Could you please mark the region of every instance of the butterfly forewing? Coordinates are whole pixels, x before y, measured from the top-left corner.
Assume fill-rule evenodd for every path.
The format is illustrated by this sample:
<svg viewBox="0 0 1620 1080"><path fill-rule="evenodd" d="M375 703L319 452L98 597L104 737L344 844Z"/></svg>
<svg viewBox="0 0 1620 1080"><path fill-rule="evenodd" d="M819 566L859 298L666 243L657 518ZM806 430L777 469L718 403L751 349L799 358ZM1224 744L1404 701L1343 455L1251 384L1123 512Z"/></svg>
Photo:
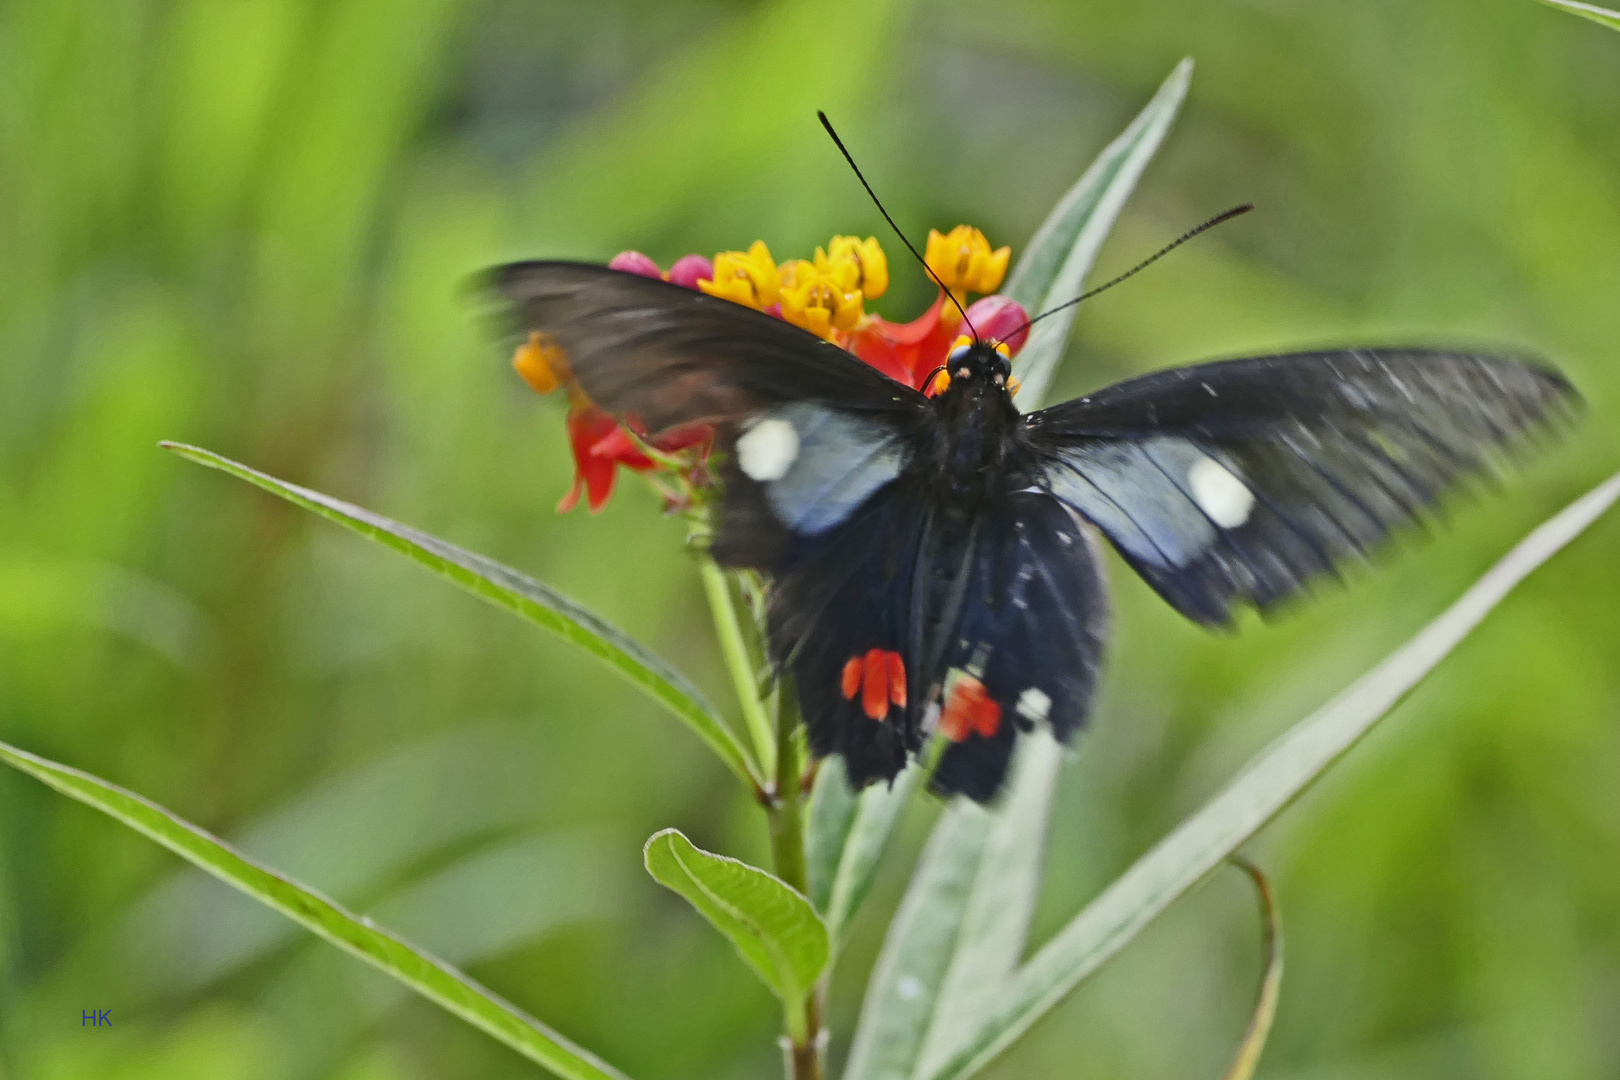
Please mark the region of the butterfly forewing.
<svg viewBox="0 0 1620 1080"><path fill-rule="evenodd" d="M1487 471L1494 457L1577 400L1567 382L1554 372L1500 357L1415 350L1357 350L1223 361L1144 376L1030 415L1026 429L1046 461L1042 485L1097 524L1138 572L1184 615L1207 624L1225 624L1238 604L1268 609L1347 559L1358 558L1396 527L1419 516L1460 479Z"/></svg>
<svg viewBox="0 0 1620 1080"><path fill-rule="evenodd" d="M658 280L587 264L540 261L512 264L493 271L492 286L512 304L520 329L542 331L564 349L571 369L593 401L615 414L634 418L653 434L689 423L738 421L770 406L798 402L822 404L858 413L913 415L927 406L924 397L804 330L742 305Z"/></svg>

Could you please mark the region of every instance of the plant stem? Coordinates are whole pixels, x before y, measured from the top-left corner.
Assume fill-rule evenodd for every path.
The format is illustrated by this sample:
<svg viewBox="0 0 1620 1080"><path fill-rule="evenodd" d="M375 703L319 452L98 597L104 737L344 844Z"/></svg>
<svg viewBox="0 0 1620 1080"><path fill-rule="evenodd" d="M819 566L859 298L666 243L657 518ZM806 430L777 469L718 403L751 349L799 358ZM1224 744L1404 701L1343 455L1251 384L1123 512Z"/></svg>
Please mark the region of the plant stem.
<svg viewBox="0 0 1620 1080"><path fill-rule="evenodd" d="M799 754L795 734L800 721L798 697L791 678L783 677L779 685L777 708L775 781L767 811L776 874L782 881L802 894L809 895ZM802 1027L803 1037L788 1039L789 1080L821 1080L823 1043L821 1030L819 992L813 991L805 998L803 1022L789 1027Z"/></svg>
<svg viewBox="0 0 1620 1080"><path fill-rule="evenodd" d="M783 677L778 684L774 730L736 610L731 585L724 571L706 556L698 561L723 655L765 776L774 778L762 799L767 816L776 877L806 897L808 884L800 754L796 734L801 720L797 694L791 678ZM806 995L802 1013L787 1017L785 1045L789 1080L821 1080L824 1040L821 1025L820 988Z"/></svg>
<svg viewBox="0 0 1620 1080"><path fill-rule="evenodd" d="M777 713L776 770L769 813L771 837L776 874L783 882L803 894L808 895L808 875L805 850L798 747L793 737L799 718L797 695L789 680L784 679L780 689Z"/></svg>
<svg viewBox="0 0 1620 1080"><path fill-rule="evenodd" d="M762 775L769 777L775 768L776 756L771 723L759 695L757 676L738 619L730 585L723 570L710 558L700 557L699 564L705 590L712 612L721 649L748 729L754 744Z"/></svg>

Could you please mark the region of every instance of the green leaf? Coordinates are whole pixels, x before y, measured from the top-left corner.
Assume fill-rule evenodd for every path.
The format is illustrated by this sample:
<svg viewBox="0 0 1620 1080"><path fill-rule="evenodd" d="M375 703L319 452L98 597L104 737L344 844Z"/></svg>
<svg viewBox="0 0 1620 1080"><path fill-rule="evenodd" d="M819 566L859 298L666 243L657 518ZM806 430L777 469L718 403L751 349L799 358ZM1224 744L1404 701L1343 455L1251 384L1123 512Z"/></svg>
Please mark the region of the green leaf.
<svg viewBox="0 0 1620 1080"><path fill-rule="evenodd" d="M1010 274L1003 292L1023 305L1032 316L1077 298L1083 291L1086 277L1124 204L1172 124L1185 97L1193 68L1191 58L1182 60L1129 127L1108 146L1050 212ZM1044 400L1079 309L1078 305L1037 322L1015 361L1014 373L1022 382L1017 404L1026 412L1039 407Z"/></svg>
<svg viewBox="0 0 1620 1080"><path fill-rule="evenodd" d="M1268 879L1256 865L1240 857L1234 857L1230 862L1250 876L1256 888L1262 916L1262 944L1264 956L1262 975L1255 1008L1233 1061L1223 1080L1250 1080L1269 1036L1279 999L1284 961L1284 947L1280 917Z"/></svg>
<svg viewBox="0 0 1620 1080"><path fill-rule="evenodd" d="M1614 29L1620 29L1620 13L1576 0L1541 0L1546 4L1584 17Z"/></svg>
<svg viewBox="0 0 1620 1080"><path fill-rule="evenodd" d="M1620 475L1616 475L1534 530L1441 615L1349 688L1291 729L1248 764L1228 786L1135 863L1034 955L975 1027L964 1031L955 1051L939 1066L915 1073L919 1080L961 1080L979 1071L1164 910L1285 807L1422 681L1520 581L1582 532L1620 497Z"/></svg>
<svg viewBox="0 0 1620 1080"><path fill-rule="evenodd" d="M873 1080L909 1077L920 1054L974 883L976 866L990 825L990 812L964 799L949 807L931 833L869 979L843 1080Z"/></svg>
<svg viewBox="0 0 1620 1080"><path fill-rule="evenodd" d="M742 957L787 1006L791 1025L803 1029L801 1005L826 966L830 953L827 930L806 898L769 873L739 861L699 849L676 829L666 829L650 837L643 852L647 870L657 881L685 898L734 945ZM803 1030L792 1031L794 1039L803 1039Z"/></svg>
<svg viewBox="0 0 1620 1080"><path fill-rule="evenodd" d="M367 962L443 1008L486 1032L527 1058L570 1080L624 1080L624 1075L443 962L340 907L322 895L259 864L208 833L138 795L89 774L37 756L0 742L0 760L140 832L221 880L278 911L323 938Z"/></svg>
<svg viewBox="0 0 1620 1080"><path fill-rule="evenodd" d="M1022 960L1040 888L1048 824L1063 747L1044 729L1021 739L1010 785L987 833L959 934L924 1043L918 1070L924 1073L943 1061L957 1048L962 1033L971 1029L1005 993Z"/></svg>
<svg viewBox="0 0 1620 1080"><path fill-rule="evenodd" d="M1008 791L993 812L961 798L948 808L932 837L890 930L867 990L845 1075L846 1080L900 1080L956 1048L957 1040L1006 988L1021 958L1038 890L1046 828L1062 748L1045 732L1021 739Z"/></svg>
<svg viewBox="0 0 1620 1080"><path fill-rule="evenodd" d="M357 506L278 479L204 449L166 441L160 445L188 459L233 475L399 552L485 600L508 609L594 655L683 720L747 785L760 787L752 763L740 742L698 691L685 678L632 639L569 598L511 568Z"/></svg>
<svg viewBox="0 0 1620 1080"><path fill-rule="evenodd" d="M821 762L812 794L807 839L807 857L812 901L825 918L835 951L842 942L849 924L869 890L884 849L924 770L914 766L906 768L891 784L872 784L857 795L850 788L842 758L833 756Z"/></svg>
<svg viewBox="0 0 1620 1080"><path fill-rule="evenodd" d="M818 765L806 815L806 856L808 897L817 911L825 916L846 845L856 817L861 796L851 788L842 756L824 758Z"/></svg>

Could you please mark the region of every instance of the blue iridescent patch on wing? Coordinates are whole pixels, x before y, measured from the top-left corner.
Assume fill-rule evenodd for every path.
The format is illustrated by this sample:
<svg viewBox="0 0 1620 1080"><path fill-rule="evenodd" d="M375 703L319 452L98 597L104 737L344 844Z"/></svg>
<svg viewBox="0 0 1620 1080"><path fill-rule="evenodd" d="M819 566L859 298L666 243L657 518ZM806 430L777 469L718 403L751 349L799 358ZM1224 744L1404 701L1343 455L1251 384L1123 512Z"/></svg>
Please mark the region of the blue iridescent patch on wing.
<svg viewBox="0 0 1620 1080"><path fill-rule="evenodd" d="M844 521L875 492L898 476L905 460L905 448L891 425L812 404L794 403L778 407L753 419L738 441L739 451L751 446L755 459L743 461L743 469L762 485L768 505L781 522L800 535L818 535Z"/></svg>

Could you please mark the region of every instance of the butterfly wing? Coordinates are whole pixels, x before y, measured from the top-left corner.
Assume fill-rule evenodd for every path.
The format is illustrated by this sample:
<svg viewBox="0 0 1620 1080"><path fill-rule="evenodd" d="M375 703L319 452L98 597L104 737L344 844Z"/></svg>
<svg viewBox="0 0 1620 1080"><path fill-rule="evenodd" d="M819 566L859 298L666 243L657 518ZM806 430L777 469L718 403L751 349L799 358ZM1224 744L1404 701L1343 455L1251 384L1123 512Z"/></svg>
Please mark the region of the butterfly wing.
<svg viewBox="0 0 1620 1080"><path fill-rule="evenodd" d="M927 406L923 395L881 374L840 348L786 322L738 304L658 280L587 264L553 261L508 264L491 272L490 287L509 302L522 331L541 331L564 349L573 373L594 402L621 417L635 417L652 434L691 423L741 423L775 405L803 402L858 415L912 417Z"/></svg>
<svg viewBox="0 0 1620 1080"><path fill-rule="evenodd" d="M622 417L634 417L651 433L696 423L713 424L724 494L710 551L723 565L761 569L772 576L766 620L773 663L797 682L812 748L819 755L842 753L856 783L895 776L920 743L919 708L909 690L921 648L911 589L930 512L922 491L897 481L915 452L915 440L929 408L923 396L806 331L736 303L640 276L572 262L528 262L494 270L492 286L510 302L521 330L541 331L566 352L570 371L595 403ZM850 660L858 660L853 693L844 693Z"/></svg>
<svg viewBox="0 0 1620 1080"><path fill-rule="evenodd" d="M1109 622L1106 587L1089 529L1071 506L1042 493L1022 492L1014 494L1000 512L982 518L971 558L971 568L954 631L946 645L938 730L949 741L933 776L933 788L942 794L961 793L984 803L1001 789L1018 733L1045 724L1059 740L1067 740L1088 715Z"/></svg>
<svg viewBox="0 0 1620 1080"><path fill-rule="evenodd" d="M841 754L855 786L894 777L921 743L919 686L925 646L919 600L926 585L929 560L924 551L932 515L922 491L905 481L886 485L843 522L820 535L792 534L774 560L766 620L772 659L778 670L791 675L798 693L812 751L818 756Z"/></svg>
<svg viewBox="0 0 1620 1080"><path fill-rule="evenodd" d="M1227 624L1238 604L1270 609L1345 559L1361 555L1397 526L1420 516L1462 478L1486 472L1495 456L1579 401L1568 382L1555 372L1522 361L1490 356L1418 350L1354 350L1232 360L1150 374L1029 415L1024 428L1044 465L1040 485L1094 522L1138 572L1175 608L1201 624Z"/></svg>

